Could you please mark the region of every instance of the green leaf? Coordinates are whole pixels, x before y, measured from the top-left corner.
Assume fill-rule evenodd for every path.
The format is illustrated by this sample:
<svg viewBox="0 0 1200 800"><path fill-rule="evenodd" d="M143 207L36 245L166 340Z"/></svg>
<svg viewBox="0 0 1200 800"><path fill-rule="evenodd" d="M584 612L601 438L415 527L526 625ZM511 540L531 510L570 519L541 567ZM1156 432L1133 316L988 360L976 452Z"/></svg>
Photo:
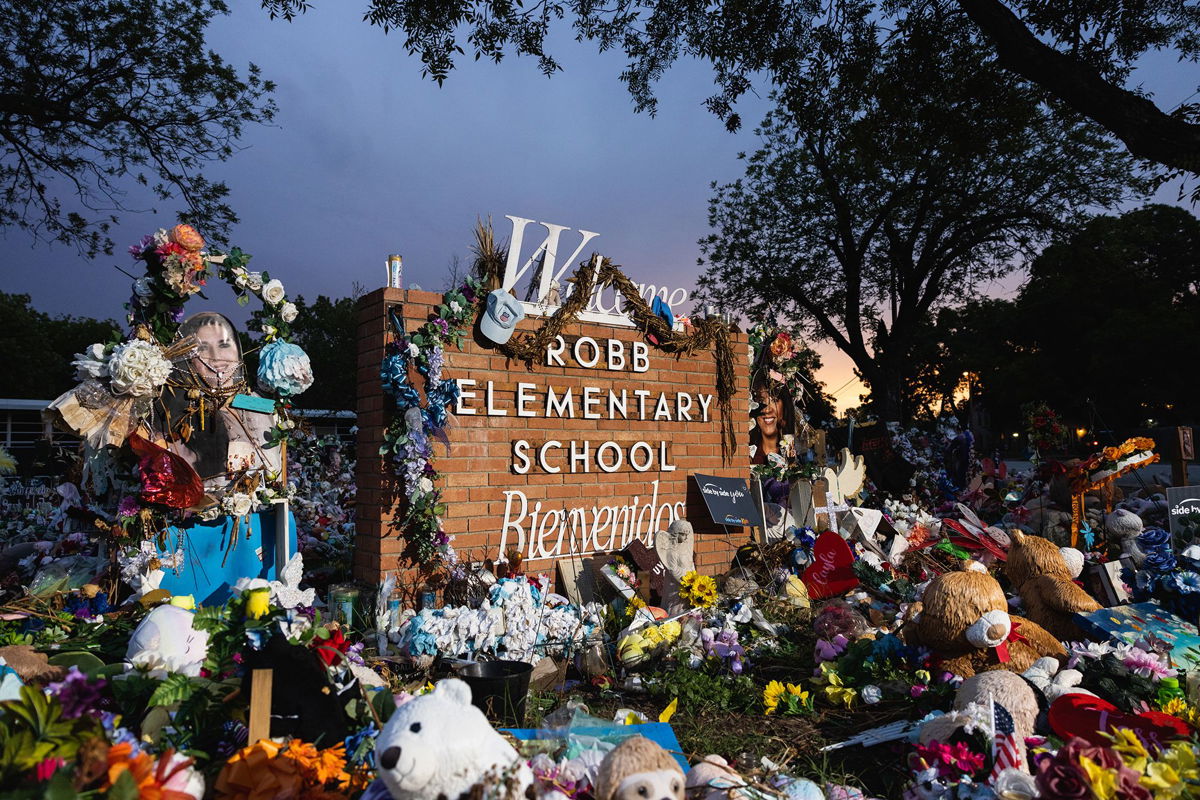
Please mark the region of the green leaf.
<svg viewBox="0 0 1200 800"><path fill-rule="evenodd" d="M128 769L121 772L119 776L113 783L112 787L107 791L106 796L109 800L138 800L140 792L131 772Z"/></svg>
<svg viewBox="0 0 1200 800"><path fill-rule="evenodd" d="M187 699L196 691L196 687L186 675L172 674L162 681L151 696L148 702L148 706L162 706L173 705Z"/></svg>
<svg viewBox="0 0 1200 800"><path fill-rule="evenodd" d="M247 294L242 294L237 297L237 302L239 306L245 306L249 303L249 298Z"/></svg>
<svg viewBox="0 0 1200 800"><path fill-rule="evenodd" d="M56 654L48 659L48 663L53 666L60 666L68 669L72 666L78 667L79 670L90 677L94 677L99 670L105 667L105 663L93 653L79 651L77 652L67 652Z"/></svg>
<svg viewBox="0 0 1200 800"><path fill-rule="evenodd" d="M73 800L79 797L66 770L61 769L56 771L47 784L44 795L45 800Z"/></svg>

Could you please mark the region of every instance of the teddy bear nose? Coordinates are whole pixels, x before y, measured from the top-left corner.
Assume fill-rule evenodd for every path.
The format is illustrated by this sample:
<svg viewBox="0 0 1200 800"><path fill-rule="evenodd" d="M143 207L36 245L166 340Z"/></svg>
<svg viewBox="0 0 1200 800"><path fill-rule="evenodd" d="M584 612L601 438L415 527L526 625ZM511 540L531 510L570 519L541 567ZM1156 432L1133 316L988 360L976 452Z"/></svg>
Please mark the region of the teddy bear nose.
<svg viewBox="0 0 1200 800"><path fill-rule="evenodd" d="M386 749L380 756L380 764L383 769L391 769L395 767L401 754L401 748L398 746L393 746Z"/></svg>
<svg viewBox="0 0 1200 800"><path fill-rule="evenodd" d="M1007 636L1007 626L997 622L989 627L987 633L988 638L993 641L1000 640L1004 640Z"/></svg>

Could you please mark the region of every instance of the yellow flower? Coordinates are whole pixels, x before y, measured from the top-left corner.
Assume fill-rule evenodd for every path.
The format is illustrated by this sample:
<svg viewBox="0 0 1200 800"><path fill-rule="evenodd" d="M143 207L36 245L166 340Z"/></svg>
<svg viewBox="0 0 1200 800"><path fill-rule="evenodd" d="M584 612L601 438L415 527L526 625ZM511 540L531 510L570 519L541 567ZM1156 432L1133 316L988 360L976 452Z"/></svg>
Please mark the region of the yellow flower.
<svg viewBox="0 0 1200 800"><path fill-rule="evenodd" d="M1181 742L1175 742L1161 754L1159 760L1172 768L1186 781L1200 781L1200 771L1198 767L1196 755L1189 743Z"/></svg>
<svg viewBox="0 0 1200 800"><path fill-rule="evenodd" d="M250 590L247 594L247 599L245 607L245 613L248 618L258 619L267 614L269 610L270 591L269 587L263 587Z"/></svg>
<svg viewBox="0 0 1200 800"><path fill-rule="evenodd" d="M1160 710L1168 714L1178 717L1194 727L1200 727L1200 711L1194 706L1189 705L1184 699L1177 697L1173 697L1166 703L1162 705Z"/></svg>
<svg viewBox="0 0 1200 800"><path fill-rule="evenodd" d="M1171 798L1180 797L1185 789L1181 776L1167 764L1160 762L1150 762L1144 771L1144 775L1140 779L1141 785L1154 791L1155 798Z"/></svg>
<svg viewBox="0 0 1200 800"><path fill-rule="evenodd" d="M1110 736L1113 740L1113 749L1119 753L1127 766L1136 771L1142 773L1146 772L1146 765L1149 760L1149 753L1136 734L1130 729L1119 728Z"/></svg>
<svg viewBox="0 0 1200 800"><path fill-rule="evenodd" d="M834 705L843 704L848 710L852 705L857 696L857 691L853 688L844 686L841 677L835 672L830 672L827 676L829 685L825 687L825 693L829 701Z"/></svg>
<svg viewBox="0 0 1200 800"><path fill-rule="evenodd" d="M678 699L676 696L664 709L658 716L658 721L661 723L668 723L678 708Z"/></svg>
<svg viewBox="0 0 1200 800"><path fill-rule="evenodd" d="M787 690L784 684L778 681L773 680L768 683L763 692L763 702L766 710L765 714L770 715L776 710L781 699Z"/></svg>
<svg viewBox="0 0 1200 800"><path fill-rule="evenodd" d="M696 608L713 607L716 603L718 595L715 580L708 576L703 576L693 570L688 572L681 578L679 596L683 601Z"/></svg>
<svg viewBox="0 0 1200 800"><path fill-rule="evenodd" d="M1116 771L1102 768L1088 757L1084 756L1080 760L1081 765L1088 778L1091 790L1098 800L1115 800L1117 793Z"/></svg>
<svg viewBox="0 0 1200 800"><path fill-rule="evenodd" d="M921 669L915 671L914 675L922 684L929 684L931 681L931 675L927 670Z"/></svg>

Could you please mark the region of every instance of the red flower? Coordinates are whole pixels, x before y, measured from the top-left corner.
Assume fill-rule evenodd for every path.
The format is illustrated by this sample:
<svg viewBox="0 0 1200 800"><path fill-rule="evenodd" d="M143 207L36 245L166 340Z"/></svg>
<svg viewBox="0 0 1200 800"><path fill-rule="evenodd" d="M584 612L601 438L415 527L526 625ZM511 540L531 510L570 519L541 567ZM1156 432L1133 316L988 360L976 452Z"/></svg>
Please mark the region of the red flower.
<svg viewBox="0 0 1200 800"><path fill-rule="evenodd" d="M178 244L174 242L167 242L156 249L157 255L164 259L173 256L183 258L188 255L188 251Z"/></svg>
<svg viewBox="0 0 1200 800"><path fill-rule="evenodd" d="M343 655L351 647L351 642L345 638L340 629L334 629L328 639L314 638L312 646L316 651L318 656L326 666L334 666L341 662Z"/></svg>

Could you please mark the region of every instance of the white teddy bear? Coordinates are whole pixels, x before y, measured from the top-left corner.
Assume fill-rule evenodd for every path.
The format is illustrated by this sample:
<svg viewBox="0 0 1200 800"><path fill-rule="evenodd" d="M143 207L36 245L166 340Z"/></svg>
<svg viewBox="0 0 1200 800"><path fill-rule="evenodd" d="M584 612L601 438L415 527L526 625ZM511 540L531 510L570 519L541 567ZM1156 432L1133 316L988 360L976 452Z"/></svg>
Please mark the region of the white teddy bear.
<svg viewBox="0 0 1200 800"><path fill-rule="evenodd" d="M397 708L377 738L375 752L379 778L363 797L381 798L389 795L396 800L433 800L442 797L454 800L482 781L499 778L497 791L486 794L491 799L522 798L533 777L530 769L513 748L490 724L482 711L471 704L471 688L456 677L440 680L432 692L415 698Z"/></svg>

